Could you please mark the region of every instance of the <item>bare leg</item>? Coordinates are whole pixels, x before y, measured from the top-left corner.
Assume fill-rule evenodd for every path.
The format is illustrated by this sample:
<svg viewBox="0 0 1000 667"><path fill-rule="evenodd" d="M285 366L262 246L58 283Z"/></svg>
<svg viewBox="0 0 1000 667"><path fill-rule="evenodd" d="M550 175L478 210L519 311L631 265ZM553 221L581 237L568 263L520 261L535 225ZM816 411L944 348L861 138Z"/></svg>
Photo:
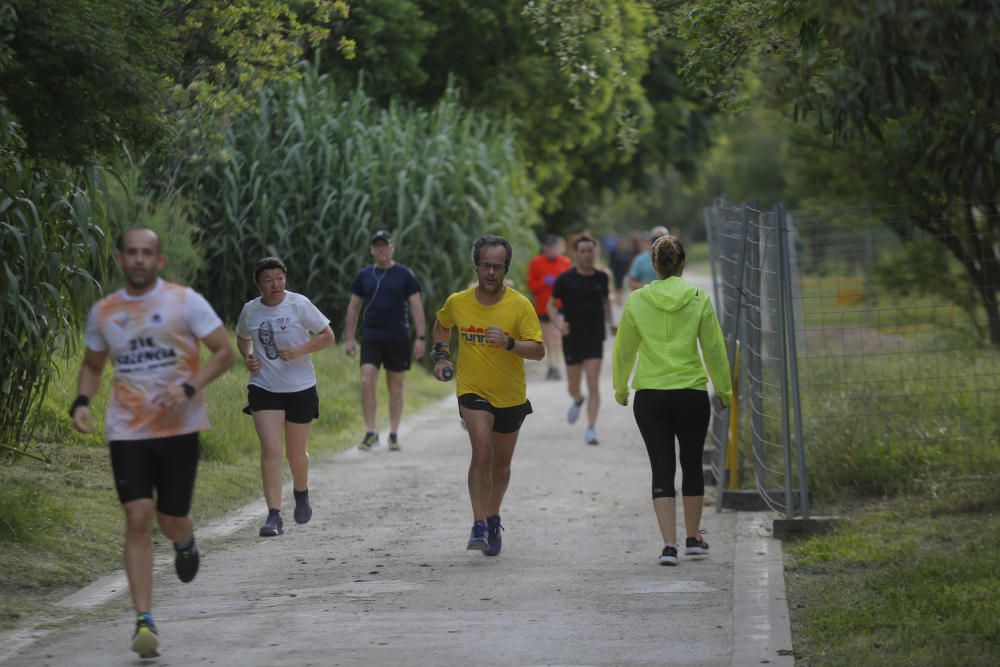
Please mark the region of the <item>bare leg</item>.
<svg viewBox="0 0 1000 667"><path fill-rule="evenodd" d="M366 425L367 431L372 432L376 431L376 383L378 372L378 368L373 364L363 364L361 367L361 384L362 404L364 420Z"/></svg>
<svg viewBox="0 0 1000 667"><path fill-rule="evenodd" d="M124 562L135 612L151 612L153 564L151 533L155 511L153 500L143 498L123 503L126 527L124 549Z"/></svg>
<svg viewBox="0 0 1000 667"><path fill-rule="evenodd" d="M583 365L581 364L566 365L567 377L567 389L574 402L578 402L581 398L582 394L580 389Z"/></svg>
<svg viewBox="0 0 1000 667"><path fill-rule="evenodd" d="M543 340L546 358L548 361L549 368L558 369L561 364L562 345L561 334L555 325L551 321L542 323Z"/></svg>
<svg viewBox="0 0 1000 667"><path fill-rule="evenodd" d="M300 423L284 422L286 455L293 478L293 489L297 491L304 491L308 489L309 477L309 467L310 459L307 449L311 423Z"/></svg>
<svg viewBox="0 0 1000 667"><path fill-rule="evenodd" d="M191 515L180 517L157 513L158 522L162 533L173 543L183 545L187 545L190 541L193 535L193 523Z"/></svg>
<svg viewBox="0 0 1000 667"><path fill-rule="evenodd" d="M510 480L511 468L511 462L518 436L518 432L503 434L493 432L493 452L491 476L492 480L492 488L487 509L487 516L499 515L501 504Z"/></svg>
<svg viewBox="0 0 1000 667"><path fill-rule="evenodd" d="M676 533L676 499L672 497L661 497L653 499L652 503L664 544L677 544Z"/></svg>
<svg viewBox="0 0 1000 667"><path fill-rule="evenodd" d="M588 425L592 427L595 426L600 404L599 381L599 377L602 363L602 359L598 358L594 359L584 359L582 366L586 377L589 395L587 405Z"/></svg>
<svg viewBox="0 0 1000 667"><path fill-rule="evenodd" d="M255 426L260 440L261 450L261 469L263 490L268 509L281 509L282 466L282 433L285 414L284 410L265 410L263 411L254 411L253 416Z"/></svg>
<svg viewBox="0 0 1000 667"><path fill-rule="evenodd" d="M688 537L694 537L699 533L702 514L704 497L702 496L683 496L682 502L685 520L685 524L686 532Z"/></svg>
<svg viewBox="0 0 1000 667"><path fill-rule="evenodd" d="M389 395L390 433L397 433L399 426L404 405L404 372L396 372L386 371L386 382Z"/></svg>
<svg viewBox="0 0 1000 667"><path fill-rule="evenodd" d="M472 448L472 455L468 475L468 485L474 520L481 520L485 521L492 492L492 474L493 452L492 442L494 418L492 413L482 410L472 410L460 406L460 413L467 426Z"/></svg>

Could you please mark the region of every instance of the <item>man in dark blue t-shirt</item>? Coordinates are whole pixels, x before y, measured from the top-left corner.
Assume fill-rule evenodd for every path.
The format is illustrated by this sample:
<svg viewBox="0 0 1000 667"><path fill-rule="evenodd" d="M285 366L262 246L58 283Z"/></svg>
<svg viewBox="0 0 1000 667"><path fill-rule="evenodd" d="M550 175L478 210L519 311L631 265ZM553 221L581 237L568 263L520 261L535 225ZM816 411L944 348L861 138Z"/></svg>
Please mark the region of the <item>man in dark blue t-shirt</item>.
<svg viewBox="0 0 1000 667"><path fill-rule="evenodd" d="M419 283L409 268L393 261L394 245L388 231L380 230L371 236L370 249L375 261L359 272L350 285L351 297L346 314L345 353L353 358L357 352L355 337L359 316L361 323L361 349L360 362L363 412L367 430L358 449L368 451L380 444L376 428L376 384L379 368L384 364L389 395L389 412L390 420L389 449L395 451L400 449L397 433L403 408L403 373L409 369L411 358L419 359L425 354L425 319ZM416 334L411 353L408 314L412 317Z"/></svg>

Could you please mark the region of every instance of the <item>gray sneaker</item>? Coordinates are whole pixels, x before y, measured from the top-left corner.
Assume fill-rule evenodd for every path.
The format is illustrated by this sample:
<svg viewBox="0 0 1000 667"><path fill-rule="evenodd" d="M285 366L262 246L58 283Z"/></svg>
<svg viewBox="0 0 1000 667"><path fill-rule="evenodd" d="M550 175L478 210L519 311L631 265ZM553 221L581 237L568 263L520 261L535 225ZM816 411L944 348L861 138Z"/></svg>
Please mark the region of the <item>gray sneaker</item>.
<svg viewBox="0 0 1000 667"><path fill-rule="evenodd" d="M363 438L362 442L358 445L358 449L362 451L369 451L379 446L379 437L377 433L373 432L367 432Z"/></svg>
<svg viewBox="0 0 1000 667"><path fill-rule="evenodd" d="M266 520L264 525L259 529L259 536L264 537L273 537L283 534L283 522L279 510L271 509Z"/></svg>
<svg viewBox="0 0 1000 667"><path fill-rule="evenodd" d="M569 424L575 424L580 415L582 407L586 399L582 394L579 401L574 401L568 411L567 416L567 420Z"/></svg>
<svg viewBox="0 0 1000 667"><path fill-rule="evenodd" d="M400 451L401 447L399 443L397 434L392 433L389 435L388 446L389 451Z"/></svg>

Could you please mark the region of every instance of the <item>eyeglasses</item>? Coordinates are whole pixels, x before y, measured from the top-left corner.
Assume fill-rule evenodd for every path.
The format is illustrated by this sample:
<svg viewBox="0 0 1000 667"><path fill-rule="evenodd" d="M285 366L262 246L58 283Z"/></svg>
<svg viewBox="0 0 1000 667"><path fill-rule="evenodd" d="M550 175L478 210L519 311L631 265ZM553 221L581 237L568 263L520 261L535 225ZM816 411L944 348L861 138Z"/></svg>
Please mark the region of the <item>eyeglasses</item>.
<svg viewBox="0 0 1000 667"><path fill-rule="evenodd" d="M478 268L483 270L487 272L493 271L498 273L506 271L506 264L483 262L477 264Z"/></svg>

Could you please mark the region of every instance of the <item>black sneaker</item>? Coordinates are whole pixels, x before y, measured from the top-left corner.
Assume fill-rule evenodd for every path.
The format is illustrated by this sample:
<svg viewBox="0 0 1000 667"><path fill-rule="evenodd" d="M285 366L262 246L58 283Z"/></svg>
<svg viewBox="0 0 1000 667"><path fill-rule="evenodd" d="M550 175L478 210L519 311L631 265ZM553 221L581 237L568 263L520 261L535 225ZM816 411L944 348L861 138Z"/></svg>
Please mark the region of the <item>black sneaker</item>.
<svg viewBox="0 0 1000 667"><path fill-rule="evenodd" d="M280 515L280 511L276 509L271 509L266 520L264 525L259 529L259 536L264 537L271 537L283 534L283 522Z"/></svg>
<svg viewBox="0 0 1000 667"><path fill-rule="evenodd" d="M300 524L304 524L308 523L312 515L312 511L308 496L308 489L300 492L293 489L293 493L295 501L295 506L293 516L296 523Z"/></svg>
<svg viewBox="0 0 1000 667"><path fill-rule="evenodd" d="M193 580L198 572L200 561L200 554L193 537L188 546L184 548L179 548L175 543L175 570L178 577L181 582L187 583Z"/></svg>
<svg viewBox="0 0 1000 667"><path fill-rule="evenodd" d="M483 553L487 556L495 556L500 553L502 546L501 532L503 528L501 524L501 519L499 515L487 517L487 547Z"/></svg>
<svg viewBox="0 0 1000 667"><path fill-rule="evenodd" d="M140 614L138 617L135 630L132 639L131 650L139 654L140 659L149 659L159 657L158 646L158 635L156 627L152 620L148 615Z"/></svg>
<svg viewBox="0 0 1000 667"><path fill-rule="evenodd" d="M665 546L658 560L661 565L674 566L678 565L678 553L676 547L669 546Z"/></svg>
<svg viewBox="0 0 1000 667"><path fill-rule="evenodd" d="M390 433L388 443L388 447L389 451L400 451L401 447L398 441L397 433Z"/></svg>
<svg viewBox="0 0 1000 667"><path fill-rule="evenodd" d="M379 438L377 433L373 432L367 432L363 438L362 442L358 445L358 449L362 451L369 451L379 446Z"/></svg>
<svg viewBox="0 0 1000 667"><path fill-rule="evenodd" d="M709 548L708 543L702 538L700 533L693 537L687 537L685 548L685 555L707 555Z"/></svg>

